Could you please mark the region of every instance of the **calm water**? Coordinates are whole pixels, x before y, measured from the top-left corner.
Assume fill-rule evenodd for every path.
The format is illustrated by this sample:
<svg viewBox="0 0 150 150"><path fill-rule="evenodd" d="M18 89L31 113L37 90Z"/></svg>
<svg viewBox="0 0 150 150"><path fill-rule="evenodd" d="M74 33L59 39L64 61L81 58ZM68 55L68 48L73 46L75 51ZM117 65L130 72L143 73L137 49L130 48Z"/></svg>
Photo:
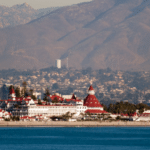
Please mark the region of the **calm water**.
<svg viewBox="0 0 150 150"><path fill-rule="evenodd" d="M95 128L0 128L0 150L100 150L150 150L150 128L132 128L126 127L128 128L114 127L99 127Z"/></svg>

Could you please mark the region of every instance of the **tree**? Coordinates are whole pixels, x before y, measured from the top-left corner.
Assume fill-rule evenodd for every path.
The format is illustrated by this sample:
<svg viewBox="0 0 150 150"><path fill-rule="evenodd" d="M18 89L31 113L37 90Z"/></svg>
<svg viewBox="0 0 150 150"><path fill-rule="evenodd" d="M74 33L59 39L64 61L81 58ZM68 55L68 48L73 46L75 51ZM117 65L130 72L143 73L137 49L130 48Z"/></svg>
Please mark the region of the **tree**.
<svg viewBox="0 0 150 150"><path fill-rule="evenodd" d="M41 105L42 105L41 99L38 99L38 104Z"/></svg>
<svg viewBox="0 0 150 150"><path fill-rule="evenodd" d="M50 92L48 88L46 88L45 91L43 100L47 102L48 102L48 97L50 94Z"/></svg>
<svg viewBox="0 0 150 150"><path fill-rule="evenodd" d="M37 99L35 95L31 95L31 97L34 101L35 100Z"/></svg>
<svg viewBox="0 0 150 150"><path fill-rule="evenodd" d="M27 82L25 81L23 81L22 85L23 87L24 97L25 95L27 91L26 92Z"/></svg>
<svg viewBox="0 0 150 150"><path fill-rule="evenodd" d="M52 102L53 103L58 103L59 101L57 97L56 96Z"/></svg>
<svg viewBox="0 0 150 150"><path fill-rule="evenodd" d="M85 115L84 113L80 113L80 114L84 119Z"/></svg>
<svg viewBox="0 0 150 150"><path fill-rule="evenodd" d="M21 92L21 97L24 97L24 89L22 89Z"/></svg>
<svg viewBox="0 0 150 150"><path fill-rule="evenodd" d="M91 117L91 114L88 110L86 113L87 116Z"/></svg>
<svg viewBox="0 0 150 150"><path fill-rule="evenodd" d="M24 81L23 80L22 85L25 89L27 87L27 83L28 82Z"/></svg>
<svg viewBox="0 0 150 150"><path fill-rule="evenodd" d="M17 98L21 97L20 90L20 88L18 86L15 90L16 97L19 97Z"/></svg>
<svg viewBox="0 0 150 150"><path fill-rule="evenodd" d="M127 102L123 103L125 102L118 102L115 104L110 104L108 108L108 111L112 113L118 113L129 114L127 115L133 114L136 110L136 106L133 104Z"/></svg>
<svg viewBox="0 0 150 150"><path fill-rule="evenodd" d="M65 113L67 114L62 115L62 119L69 120L67 119L71 118L70 112Z"/></svg>
<svg viewBox="0 0 150 150"><path fill-rule="evenodd" d="M150 109L150 106L146 105L147 104L139 103L141 104L137 104L136 107L139 111L139 112L141 115L144 111L144 109Z"/></svg>
<svg viewBox="0 0 150 150"><path fill-rule="evenodd" d="M33 95L34 90L32 89L30 89L29 92L29 94L33 100L36 100L37 99L35 95Z"/></svg>
<svg viewBox="0 0 150 150"><path fill-rule="evenodd" d="M102 105L105 111L109 111L107 109L107 106L103 104Z"/></svg>
<svg viewBox="0 0 150 150"><path fill-rule="evenodd" d="M17 103L16 105L15 103L14 108L20 108L20 107Z"/></svg>
<svg viewBox="0 0 150 150"><path fill-rule="evenodd" d="M12 116L9 118L13 121L19 121L20 119L20 117L18 116Z"/></svg>
<svg viewBox="0 0 150 150"><path fill-rule="evenodd" d="M29 92L29 93L32 97L34 90L32 89L30 89Z"/></svg>
<svg viewBox="0 0 150 150"><path fill-rule="evenodd" d="M50 95L50 92L48 88L46 88L45 93L46 95Z"/></svg>

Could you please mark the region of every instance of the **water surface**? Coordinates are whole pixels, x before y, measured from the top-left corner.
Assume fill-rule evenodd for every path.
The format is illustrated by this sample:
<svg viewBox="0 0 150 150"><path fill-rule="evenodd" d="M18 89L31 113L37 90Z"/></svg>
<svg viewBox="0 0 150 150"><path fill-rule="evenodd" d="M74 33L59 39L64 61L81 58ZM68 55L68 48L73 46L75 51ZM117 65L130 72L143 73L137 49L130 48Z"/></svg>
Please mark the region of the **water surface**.
<svg viewBox="0 0 150 150"><path fill-rule="evenodd" d="M148 127L109 127L81 128L80 127L76 128L51 128L44 127L40 128L0 128L0 150L100 150L150 150L150 128Z"/></svg>

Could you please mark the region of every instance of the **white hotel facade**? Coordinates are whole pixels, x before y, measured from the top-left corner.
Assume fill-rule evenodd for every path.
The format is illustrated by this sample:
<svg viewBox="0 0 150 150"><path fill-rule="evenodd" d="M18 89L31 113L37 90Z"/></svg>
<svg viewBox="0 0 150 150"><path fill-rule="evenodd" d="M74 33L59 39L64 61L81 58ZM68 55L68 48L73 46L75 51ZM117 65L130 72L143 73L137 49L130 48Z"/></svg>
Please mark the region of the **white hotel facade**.
<svg viewBox="0 0 150 150"><path fill-rule="evenodd" d="M60 98L59 96L58 103L54 103L52 99L52 98L55 99L56 98L55 96L57 95L52 95L51 97L51 101L46 104L47 103L43 101L43 104L41 105L38 104L37 100L32 100L31 97L28 96L27 98L16 98L14 90L12 89L10 93L10 99L3 101L5 102L7 106L5 109L5 110L9 110L13 105L14 106L19 103L21 104L19 108L14 108L11 112L12 115L15 116L21 116L19 117L27 116L31 117L38 116L48 117L55 116L59 116L67 113L68 111L70 114L74 114L74 117L76 117L80 116L81 112L83 114L87 112L94 114L106 113L100 103L95 96L95 94L94 90L92 86L91 85L88 92L88 96L84 99L86 100L80 100L73 97L70 99L63 99L61 96Z"/></svg>
<svg viewBox="0 0 150 150"><path fill-rule="evenodd" d="M67 104L62 103L58 103L56 104L52 103L49 105L36 105L32 99L28 105L28 115L31 116L41 115L42 114L44 116L59 116L64 114L68 112L69 112L75 115L73 116L78 116L82 113L84 114L86 112L97 114L104 113L108 113L104 111L103 108L95 96L95 94L94 90L92 86L91 85L88 92L88 96L84 99L86 100L74 100L75 103L74 104L70 103L66 105Z"/></svg>
<svg viewBox="0 0 150 150"><path fill-rule="evenodd" d="M79 113L84 113L87 109L87 107L82 105L37 105L39 106L35 105L30 105L32 106L28 106L28 115L31 116L41 115L46 116L59 116L64 114L68 112L75 114L75 116L79 116L81 114Z"/></svg>

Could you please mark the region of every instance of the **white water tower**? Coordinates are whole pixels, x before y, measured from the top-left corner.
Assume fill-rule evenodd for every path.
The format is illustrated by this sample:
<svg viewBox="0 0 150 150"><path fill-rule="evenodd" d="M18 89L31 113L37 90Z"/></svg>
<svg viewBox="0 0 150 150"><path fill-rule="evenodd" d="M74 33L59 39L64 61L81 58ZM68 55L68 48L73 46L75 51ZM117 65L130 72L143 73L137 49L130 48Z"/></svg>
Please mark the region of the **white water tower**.
<svg viewBox="0 0 150 150"><path fill-rule="evenodd" d="M61 60L60 59L56 59L56 64L55 62L56 67L60 69L61 67Z"/></svg>

